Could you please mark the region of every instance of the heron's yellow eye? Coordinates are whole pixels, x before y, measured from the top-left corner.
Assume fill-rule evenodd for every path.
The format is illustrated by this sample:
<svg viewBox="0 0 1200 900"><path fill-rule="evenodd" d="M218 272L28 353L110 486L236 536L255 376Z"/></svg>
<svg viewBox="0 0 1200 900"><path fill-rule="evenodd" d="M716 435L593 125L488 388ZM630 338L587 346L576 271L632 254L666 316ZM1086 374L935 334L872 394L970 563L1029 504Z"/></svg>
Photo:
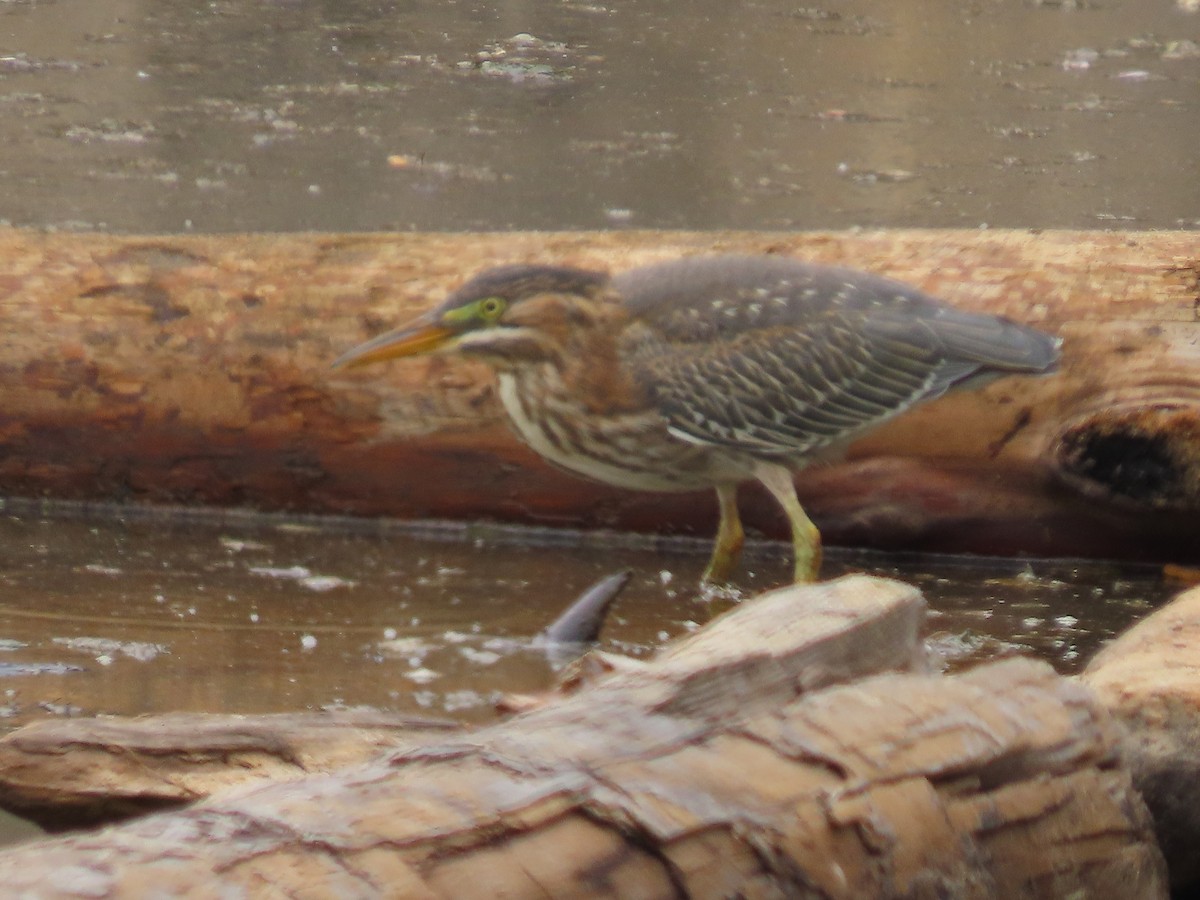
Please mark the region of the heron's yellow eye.
<svg viewBox="0 0 1200 900"><path fill-rule="evenodd" d="M478 313L484 319L490 321L496 320L503 312L505 308L505 301L499 297L488 297L479 301L478 306Z"/></svg>

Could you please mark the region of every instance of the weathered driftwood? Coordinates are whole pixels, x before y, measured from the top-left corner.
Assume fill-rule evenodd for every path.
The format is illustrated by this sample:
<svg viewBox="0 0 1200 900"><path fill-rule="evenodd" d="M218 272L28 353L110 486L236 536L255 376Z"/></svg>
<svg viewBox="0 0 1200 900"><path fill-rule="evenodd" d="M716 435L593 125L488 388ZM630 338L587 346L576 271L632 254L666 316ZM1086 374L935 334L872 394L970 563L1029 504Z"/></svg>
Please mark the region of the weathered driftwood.
<svg viewBox="0 0 1200 900"><path fill-rule="evenodd" d="M437 738L443 723L375 713L320 713L259 716L175 714L134 718L110 717L44 720L0 737L0 806L56 828L121 817L156 807L184 804L236 783L291 778L366 761L388 748L397 749ZM685 664L692 667L671 703L681 707L697 694L705 705L771 702L770 689L790 696L796 686L784 679L791 678L807 690L886 671L915 669L922 660L916 639L923 603L914 591L851 589L832 589L808 601L805 618L769 635L762 649L745 643L770 627L765 616L779 605L746 607L735 622L720 629L732 636L686 642ZM744 669L761 651L778 670L743 685ZM642 663L604 655L590 670L641 671ZM580 688L572 676L569 691Z"/></svg>
<svg viewBox="0 0 1200 900"><path fill-rule="evenodd" d="M503 427L486 372L448 359L410 361L384 369L332 374L327 364L345 348L431 304L472 271L502 261L533 260L622 268L680 254L719 251L772 252L871 269L911 282L962 306L1002 313L1058 333L1065 339L1063 371L1047 379L1009 379L928 405L853 445L846 463L810 469L799 477L802 499L828 539L894 546L1200 559L1189 525L1200 508L1200 248L1195 233L912 231L822 234L667 233L171 236L45 235L0 229L0 494L228 505L417 517L491 517L529 522L634 528L710 528L716 512L710 495L664 497L617 491L552 470L515 441ZM784 530L773 506L752 494L747 519L770 533Z"/></svg>
<svg viewBox="0 0 1200 900"><path fill-rule="evenodd" d="M189 803L231 785L296 779L308 774L361 764L380 756L384 751L436 741L458 727L453 723L371 711L335 711L310 714L288 713L249 716L179 712L129 720L115 717L38 721L4 736L0 742L0 806L51 829L84 826Z"/></svg>
<svg viewBox="0 0 1200 900"><path fill-rule="evenodd" d="M1121 754L1154 817L1159 842L1170 869L1173 885L1193 885L1200 880L1200 668L1200 588L1190 590L1131 629L1099 653L1082 675L1082 680L1094 690L1124 728L1121 744Z"/></svg>
<svg viewBox="0 0 1200 900"><path fill-rule="evenodd" d="M0 882L15 894L34 889L40 897L253 894L257 896L581 896L1044 897L1081 896L1164 897L1166 875L1146 813L1125 772L1114 766L1116 733L1088 690L1039 664L1017 659L953 677L923 674L918 628L923 604L916 590L893 582L854 576L821 585L781 590L736 610L645 666L617 674L556 703L476 732L397 752L373 764L281 784L226 791L200 804L92 833L43 841L0 853Z"/></svg>

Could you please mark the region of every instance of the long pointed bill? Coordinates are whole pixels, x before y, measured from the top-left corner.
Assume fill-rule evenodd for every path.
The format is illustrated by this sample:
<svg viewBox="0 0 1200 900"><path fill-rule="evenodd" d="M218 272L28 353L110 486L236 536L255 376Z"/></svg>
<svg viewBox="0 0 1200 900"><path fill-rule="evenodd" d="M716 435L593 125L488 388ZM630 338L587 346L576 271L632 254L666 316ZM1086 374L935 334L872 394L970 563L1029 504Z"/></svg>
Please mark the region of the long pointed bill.
<svg viewBox="0 0 1200 900"><path fill-rule="evenodd" d="M458 333L437 323L430 316L425 315L398 329L382 334L347 351L332 364L333 368L353 368L393 358L413 356L434 351L448 343Z"/></svg>

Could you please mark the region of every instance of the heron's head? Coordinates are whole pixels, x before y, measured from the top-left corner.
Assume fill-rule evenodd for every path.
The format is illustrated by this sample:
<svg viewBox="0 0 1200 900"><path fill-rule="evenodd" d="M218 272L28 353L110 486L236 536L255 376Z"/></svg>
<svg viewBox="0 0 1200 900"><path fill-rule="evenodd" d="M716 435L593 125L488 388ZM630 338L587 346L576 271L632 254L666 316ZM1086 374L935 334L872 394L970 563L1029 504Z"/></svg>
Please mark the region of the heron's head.
<svg viewBox="0 0 1200 900"><path fill-rule="evenodd" d="M335 367L356 367L388 359L436 353L457 353L485 360L499 368L514 368L522 365L559 359L575 344L582 329L592 329L605 318L604 311L613 309L607 292L608 274L569 267L533 265L510 265L485 270L452 293L439 306L396 329L380 335L349 350L333 363Z"/></svg>

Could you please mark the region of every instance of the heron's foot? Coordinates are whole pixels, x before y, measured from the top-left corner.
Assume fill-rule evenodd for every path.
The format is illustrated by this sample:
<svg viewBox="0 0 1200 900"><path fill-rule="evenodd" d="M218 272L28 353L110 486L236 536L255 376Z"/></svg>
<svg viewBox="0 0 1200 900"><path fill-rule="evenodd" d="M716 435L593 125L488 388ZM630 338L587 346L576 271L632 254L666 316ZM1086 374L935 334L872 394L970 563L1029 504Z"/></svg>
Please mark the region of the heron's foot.
<svg viewBox="0 0 1200 900"><path fill-rule="evenodd" d="M821 537L817 528L804 511L799 501L790 471L776 463L759 462L755 470L755 475L776 500L787 516L791 530L794 559L794 583L809 583L817 580L821 563Z"/></svg>
<svg viewBox="0 0 1200 900"><path fill-rule="evenodd" d="M737 508L736 493L737 485L721 484L716 487L720 511L720 516L712 555L708 565L701 579L701 586L719 586L727 584L739 561L744 543L744 534Z"/></svg>
<svg viewBox="0 0 1200 900"><path fill-rule="evenodd" d="M797 538L794 543L794 584L812 583L818 581L822 560L822 549L820 536L814 526L809 534L804 535L806 539Z"/></svg>
<svg viewBox="0 0 1200 900"><path fill-rule="evenodd" d="M718 587L727 585L738 563L740 552L740 544L732 553L718 543L708 564L701 578L701 587L711 586Z"/></svg>
<svg viewBox="0 0 1200 900"><path fill-rule="evenodd" d="M739 562L744 539L740 524L736 518L732 519L733 527L729 527L729 519L723 517L712 556L700 582L700 593L697 600L705 605L707 612L704 620L709 621L736 605L741 600L741 591L731 584L731 577Z"/></svg>
<svg viewBox="0 0 1200 900"><path fill-rule="evenodd" d="M703 624L711 621L717 617L740 604L744 598L744 594L741 589L729 583L719 584L711 582L702 582L697 593L692 602L698 607L696 619Z"/></svg>

